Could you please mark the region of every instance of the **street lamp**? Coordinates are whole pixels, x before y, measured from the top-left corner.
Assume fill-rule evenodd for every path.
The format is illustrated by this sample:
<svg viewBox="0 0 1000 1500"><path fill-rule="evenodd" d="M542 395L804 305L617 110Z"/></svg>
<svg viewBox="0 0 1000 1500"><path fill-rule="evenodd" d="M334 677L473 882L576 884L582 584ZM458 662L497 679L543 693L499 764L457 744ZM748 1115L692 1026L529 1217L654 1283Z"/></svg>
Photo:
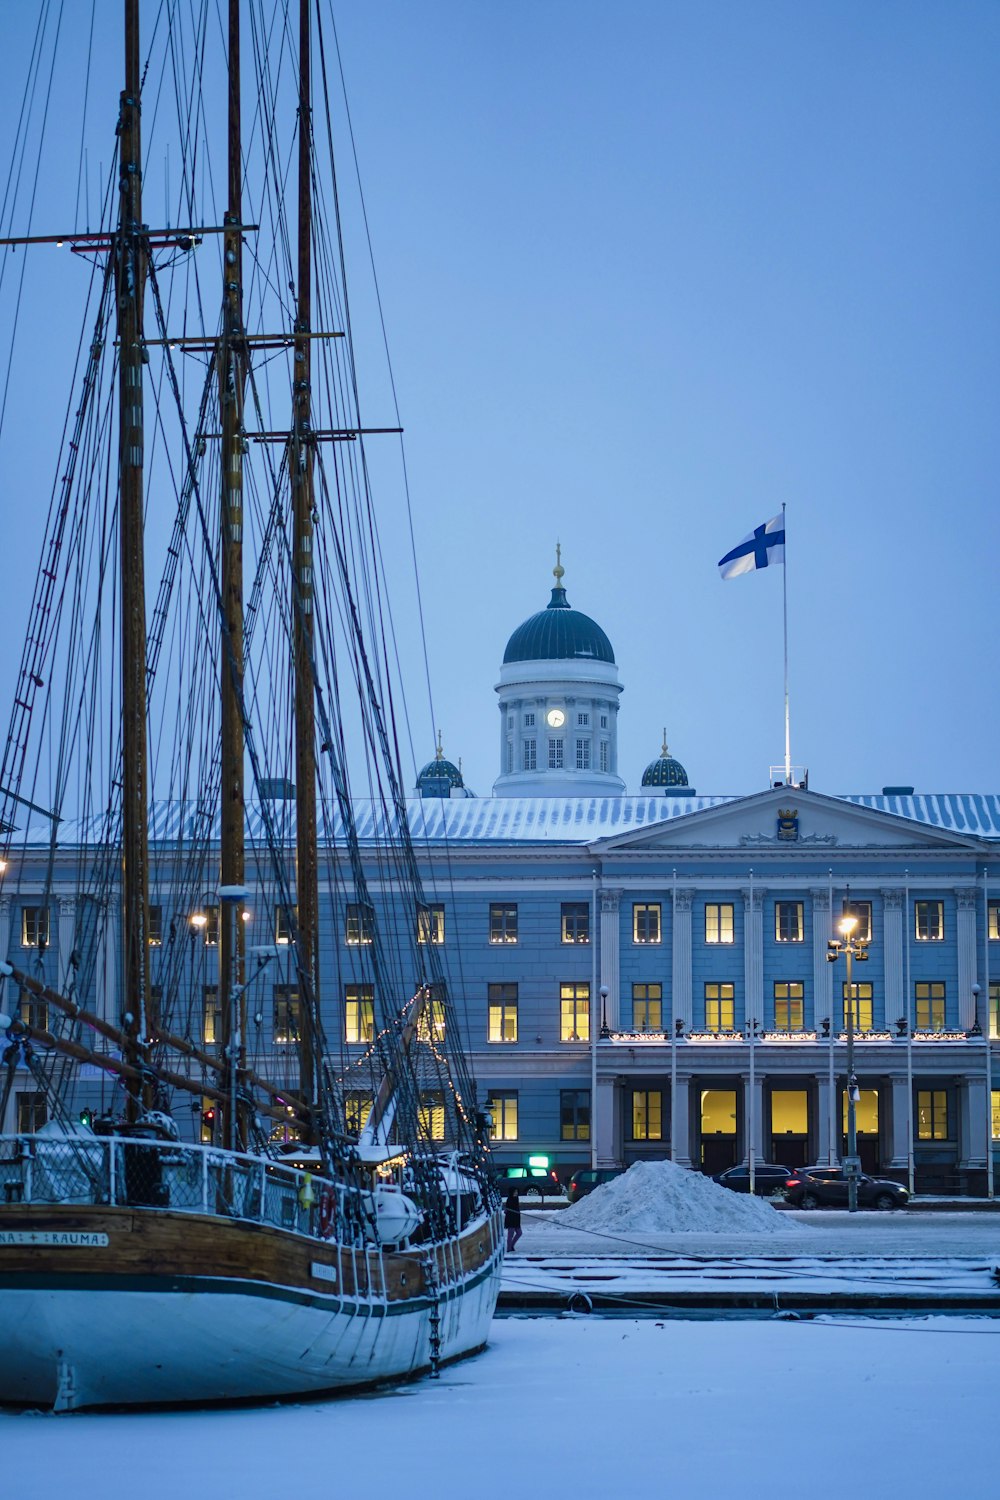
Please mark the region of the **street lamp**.
<svg viewBox="0 0 1000 1500"><path fill-rule="evenodd" d="M602 984L600 988L601 1006L601 1023L599 1035L601 1040L609 1040L611 1035L607 1022L607 1002L610 992L608 984Z"/></svg>
<svg viewBox="0 0 1000 1500"><path fill-rule="evenodd" d="M857 1212L857 1188L860 1166L857 1154L857 1118L856 1107L861 1095L854 1069L854 1014L855 998L852 980L852 961L867 961L869 956L867 952L868 940L855 935L857 917L846 914L838 924L843 939L830 939L827 944L827 961L834 964L843 953L846 960L847 981L846 986L848 1000L846 1029L847 1035L847 1095L848 1135L847 1156L842 1160L848 1187L848 1208L851 1213Z"/></svg>

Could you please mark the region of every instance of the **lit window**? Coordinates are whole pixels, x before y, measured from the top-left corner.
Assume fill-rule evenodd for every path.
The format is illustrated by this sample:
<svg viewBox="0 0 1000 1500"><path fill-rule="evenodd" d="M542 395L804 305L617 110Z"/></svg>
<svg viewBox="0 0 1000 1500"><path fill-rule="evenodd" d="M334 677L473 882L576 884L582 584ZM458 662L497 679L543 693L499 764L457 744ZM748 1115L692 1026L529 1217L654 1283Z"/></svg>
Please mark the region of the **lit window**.
<svg viewBox="0 0 1000 1500"><path fill-rule="evenodd" d="M535 738L526 738L523 743L523 769L526 771L533 771L537 769L537 742Z"/></svg>
<svg viewBox="0 0 1000 1500"><path fill-rule="evenodd" d="M989 1006L989 1033L990 1039L1000 1039L1000 983L990 982L988 1000Z"/></svg>
<svg viewBox="0 0 1000 1500"><path fill-rule="evenodd" d="M17 1130L19 1134L34 1134L48 1123L47 1099L44 1093L37 1091L16 1093Z"/></svg>
<svg viewBox="0 0 1000 1500"><path fill-rule="evenodd" d="M348 985L345 991L345 1041L349 1044L368 1044L374 1039L374 990L372 984Z"/></svg>
<svg viewBox="0 0 1000 1500"><path fill-rule="evenodd" d="M493 1123L491 1137L493 1141L516 1141L518 1137L518 1093L505 1093L503 1094L493 1094L488 1098L487 1109L492 1117Z"/></svg>
<svg viewBox="0 0 1000 1500"><path fill-rule="evenodd" d="M548 738L548 766L549 770L563 769L564 763L564 742L562 738Z"/></svg>
<svg viewBox="0 0 1000 1500"><path fill-rule="evenodd" d="M204 922L198 924L202 929L204 945L214 947L219 945L219 909L217 905L207 905L202 908L199 914L204 917Z"/></svg>
<svg viewBox="0 0 1000 1500"><path fill-rule="evenodd" d="M417 1027L417 1036L420 1041L437 1043L444 1040L446 1023L446 1016L443 986L428 986L429 992L420 1011Z"/></svg>
<svg viewBox="0 0 1000 1500"><path fill-rule="evenodd" d="M418 1112L418 1121L419 1133L426 1139L433 1141L443 1141L445 1137L445 1112L443 1094L439 1091L430 1091L422 1095Z"/></svg>
<svg viewBox="0 0 1000 1500"><path fill-rule="evenodd" d="M918 901L914 903L915 923L915 939L919 941L943 941L944 933L943 901Z"/></svg>
<svg viewBox="0 0 1000 1500"><path fill-rule="evenodd" d="M289 918L289 913L283 905L277 905L274 910L274 921L275 941L276 945L287 946L292 942L292 925Z"/></svg>
<svg viewBox="0 0 1000 1500"><path fill-rule="evenodd" d="M37 906L24 906L22 910L22 928L21 945L30 948L45 948L49 941L49 913L47 907Z"/></svg>
<svg viewBox="0 0 1000 1500"><path fill-rule="evenodd" d="M705 944L732 944L734 940L734 907L731 902L721 904L705 904Z"/></svg>
<svg viewBox="0 0 1000 1500"><path fill-rule="evenodd" d="M505 945L516 944L518 940L518 909L516 904L490 904L490 915L489 940L491 945Z"/></svg>
<svg viewBox="0 0 1000 1500"><path fill-rule="evenodd" d="M991 1134L994 1141L1000 1140L1000 1090L995 1089L991 1091L991 1109L992 1127Z"/></svg>
<svg viewBox="0 0 1000 1500"><path fill-rule="evenodd" d="M369 905L352 903L347 905L345 938L348 945L355 946L370 944L373 940L374 926L374 912Z"/></svg>
<svg viewBox="0 0 1000 1500"><path fill-rule="evenodd" d="M561 903L561 940L563 944L587 944L590 940L590 908L588 902L578 903Z"/></svg>
<svg viewBox="0 0 1000 1500"><path fill-rule="evenodd" d="M296 986L283 984L274 986L273 999L274 1041L276 1045L292 1045L300 1039L300 1003Z"/></svg>
<svg viewBox="0 0 1000 1500"><path fill-rule="evenodd" d="M588 1042L590 1035L590 986L588 982L560 983L560 1040L564 1042Z"/></svg>
<svg viewBox="0 0 1000 1500"><path fill-rule="evenodd" d="M148 909L148 917L147 940L149 946L162 946L162 906L151 904Z"/></svg>
<svg viewBox="0 0 1000 1500"><path fill-rule="evenodd" d="M632 988L633 1018L633 1029L641 1031L662 1031L662 985L658 983L633 983Z"/></svg>
<svg viewBox="0 0 1000 1500"><path fill-rule="evenodd" d="M927 1031L943 1031L945 1027L946 995L944 982L915 982L916 1017L916 1029Z"/></svg>
<svg viewBox="0 0 1000 1500"><path fill-rule="evenodd" d="M730 983L721 983L711 982L705 984L705 1025L707 1030L713 1032L730 1031L734 1029L734 985Z"/></svg>
<svg viewBox="0 0 1000 1500"><path fill-rule="evenodd" d="M591 747L589 739L577 738L576 743L576 769L581 770L589 770L591 763Z"/></svg>
<svg viewBox="0 0 1000 1500"><path fill-rule="evenodd" d="M658 1090L632 1090L632 1139L638 1141L660 1141L662 1137L662 1092Z"/></svg>
<svg viewBox="0 0 1000 1500"><path fill-rule="evenodd" d="M796 1031L803 1029L804 1019L804 984L800 982L782 982L774 982L775 1026L776 1031Z"/></svg>
<svg viewBox="0 0 1000 1500"><path fill-rule="evenodd" d="M608 741L602 740L600 743L600 770L605 773L609 772L610 753Z"/></svg>
<svg viewBox="0 0 1000 1500"><path fill-rule="evenodd" d="M872 935L872 903L868 901L843 900L842 905L842 916L847 917L854 917L856 924L851 936L870 942Z"/></svg>
<svg viewBox="0 0 1000 1500"><path fill-rule="evenodd" d="M661 940L661 903L649 903L647 904L633 904L633 941L637 944L659 944Z"/></svg>
<svg viewBox="0 0 1000 1500"><path fill-rule="evenodd" d="M590 1090L564 1091L560 1092L560 1136L563 1141L590 1141Z"/></svg>
<svg viewBox="0 0 1000 1500"><path fill-rule="evenodd" d="M208 985L203 987L202 994L202 1036L204 1044L217 1044L221 1038L219 997L217 985Z"/></svg>
<svg viewBox="0 0 1000 1500"><path fill-rule="evenodd" d="M850 988L853 992L853 1030L863 1032L872 1030L873 1020L873 985L869 983L853 983ZM848 1023L850 998L846 980L842 985L843 1013L843 1023L845 1027Z"/></svg>
<svg viewBox="0 0 1000 1500"><path fill-rule="evenodd" d="M418 908L417 917L417 943L439 946L444 943L445 914L443 905L437 904Z"/></svg>
<svg viewBox="0 0 1000 1500"><path fill-rule="evenodd" d="M988 935L990 940L1000 940L1000 900L989 900L988 905Z"/></svg>
<svg viewBox="0 0 1000 1500"><path fill-rule="evenodd" d="M49 1014L47 1001L27 990L22 990L20 995L19 1008L19 1015L22 1023L35 1031L49 1031Z"/></svg>
<svg viewBox="0 0 1000 1500"><path fill-rule="evenodd" d="M492 1043L516 1043L518 1039L518 987L516 983L498 983L488 985L488 1040Z"/></svg>
<svg viewBox="0 0 1000 1500"><path fill-rule="evenodd" d="M524 727L529 728L533 728L535 725L535 716L534 712L526 712L523 719Z"/></svg>
<svg viewBox="0 0 1000 1500"><path fill-rule="evenodd" d="M947 1090L917 1090L917 1116L918 1120L917 1137L921 1140L945 1140L949 1138L948 1123Z"/></svg>
<svg viewBox="0 0 1000 1500"><path fill-rule="evenodd" d="M367 1123L373 1106L373 1099L370 1093L359 1091L348 1091L345 1096L345 1122L347 1133L354 1136L359 1136Z"/></svg>
<svg viewBox="0 0 1000 1500"><path fill-rule="evenodd" d="M776 901L775 906L775 941L780 942L802 942L804 937L804 922L803 903L799 901Z"/></svg>
<svg viewBox="0 0 1000 1500"><path fill-rule="evenodd" d="M588 727L590 722L589 712L579 712L577 715L577 723L578 727Z"/></svg>

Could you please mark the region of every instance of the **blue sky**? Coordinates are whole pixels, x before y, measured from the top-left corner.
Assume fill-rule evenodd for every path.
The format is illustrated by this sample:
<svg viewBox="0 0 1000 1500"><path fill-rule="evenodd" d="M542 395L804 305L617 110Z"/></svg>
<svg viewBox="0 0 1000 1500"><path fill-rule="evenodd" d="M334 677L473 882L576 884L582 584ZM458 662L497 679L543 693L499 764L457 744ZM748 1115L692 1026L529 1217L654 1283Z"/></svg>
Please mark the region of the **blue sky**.
<svg viewBox="0 0 1000 1500"><path fill-rule="evenodd" d="M625 685L620 718L620 770L634 791L663 727L700 792L756 791L783 753L780 571L720 582L716 559L787 503L793 752L820 791L867 791L903 781L924 791L994 790L998 711L993 669L1000 305L995 78L1000 6L869 0L865 3L494 3L384 0L335 8L407 449L437 722L476 791L487 793L500 766L495 680L507 635L548 598L556 537L562 541L569 601L597 618L612 640ZM373 455L415 741L430 756L434 742L417 641L397 464ZM8 547L18 569L32 567L38 541L8 471L3 499ZM360 348L369 422L393 422L376 332ZM32 5L10 26L11 96L21 88ZM97 0L98 32L116 68L118 4ZM57 293L41 318L44 344L66 320ZM65 161L64 195L74 187L76 138L67 126ZM89 104L94 155L106 124ZM8 590L8 618L23 612L16 584ZM364 262L360 237L349 229L351 258ZM44 446L32 456L49 485ZM371 312L362 274L357 306Z"/></svg>

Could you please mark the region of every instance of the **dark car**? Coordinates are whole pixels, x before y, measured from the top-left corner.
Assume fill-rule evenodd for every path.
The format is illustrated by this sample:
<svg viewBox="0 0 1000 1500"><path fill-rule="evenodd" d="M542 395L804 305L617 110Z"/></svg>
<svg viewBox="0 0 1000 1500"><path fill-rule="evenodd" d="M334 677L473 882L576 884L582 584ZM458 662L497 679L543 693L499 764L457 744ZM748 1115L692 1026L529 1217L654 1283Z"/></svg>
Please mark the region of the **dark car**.
<svg viewBox="0 0 1000 1500"><path fill-rule="evenodd" d="M770 1196L776 1193L784 1193L787 1182L792 1175L793 1170L784 1166L771 1163L755 1163L754 1176L754 1193L759 1196ZM748 1165L743 1164L714 1175L712 1180L718 1184L737 1192L750 1193L750 1177Z"/></svg>
<svg viewBox="0 0 1000 1500"><path fill-rule="evenodd" d="M823 1206L846 1208L848 1204L848 1181L842 1167L817 1165L797 1170L790 1175L785 1188L787 1201L791 1207L811 1209ZM909 1199L908 1189L893 1180L862 1175L857 1178L857 1206L884 1211L905 1207Z"/></svg>
<svg viewBox="0 0 1000 1500"><path fill-rule="evenodd" d="M513 1187L520 1197L535 1195L539 1197L554 1196L562 1196L563 1188L554 1169L520 1164L499 1166L494 1169L495 1180L501 1195L505 1197Z"/></svg>
<svg viewBox="0 0 1000 1500"><path fill-rule="evenodd" d="M579 1170L571 1176L567 1188L567 1195L571 1203L574 1203L600 1186L623 1174L626 1168L591 1168Z"/></svg>

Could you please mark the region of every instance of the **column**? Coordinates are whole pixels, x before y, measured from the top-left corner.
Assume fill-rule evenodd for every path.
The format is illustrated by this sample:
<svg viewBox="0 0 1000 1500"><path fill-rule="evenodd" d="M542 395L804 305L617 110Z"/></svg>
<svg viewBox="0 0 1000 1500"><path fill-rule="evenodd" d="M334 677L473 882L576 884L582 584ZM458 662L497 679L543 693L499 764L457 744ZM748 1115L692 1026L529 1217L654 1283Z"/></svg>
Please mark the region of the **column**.
<svg viewBox="0 0 1000 1500"><path fill-rule="evenodd" d="M63 995L68 995L75 984L76 966L70 961L74 956L76 917L76 896L58 896L58 948L57 985Z"/></svg>
<svg viewBox="0 0 1000 1500"><path fill-rule="evenodd" d="M744 893L745 923L744 944L745 994L745 1015L748 1027L752 1018L756 1019L759 1030L763 1029L765 1014L763 996L763 909L765 889L754 885L752 896L749 890Z"/></svg>
<svg viewBox="0 0 1000 1500"><path fill-rule="evenodd" d="M888 1167L896 1171L908 1172L909 1162L909 1115L910 1107L909 1086L906 1074L891 1077L891 1134L888 1141L890 1156Z"/></svg>
<svg viewBox="0 0 1000 1500"><path fill-rule="evenodd" d="M830 1105L831 1093L828 1075L825 1071L822 1075L817 1074L816 1079L817 1116L815 1122L815 1137L816 1143L815 1162L828 1162L836 1159L836 1150L831 1155L830 1138Z"/></svg>
<svg viewBox="0 0 1000 1500"><path fill-rule="evenodd" d="M0 958L7 960L9 951L10 939L11 905L11 898L5 895L0 900Z"/></svg>
<svg viewBox="0 0 1000 1500"><path fill-rule="evenodd" d="M967 1031L972 1029L976 1019L976 1007L972 987L976 980L976 912L979 893L975 887L957 889L956 893L957 911L957 969L960 1028Z"/></svg>
<svg viewBox="0 0 1000 1500"><path fill-rule="evenodd" d="M619 913L622 891L602 889L600 893L600 987L608 986L608 995L606 1005L607 1024L612 1032L620 1029L620 928Z"/></svg>
<svg viewBox="0 0 1000 1500"><path fill-rule="evenodd" d="M676 1086L677 1090L677 1099L672 1105L673 1122L676 1134L674 1159L677 1165L685 1167L692 1167L690 1152L690 1079L678 1077Z"/></svg>
<svg viewBox="0 0 1000 1500"><path fill-rule="evenodd" d="M765 1131L763 1100L763 1079L757 1074L752 1085L752 1101L753 1107L749 1114L749 1124L753 1139L755 1159L757 1165L765 1159L764 1147ZM746 1086L749 1090L751 1086L748 1080ZM748 1158L745 1150L744 1159Z"/></svg>
<svg viewBox="0 0 1000 1500"><path fill-rule="evenodd" d="M673 905L672 940L672 1015L674 1020L683 1019L685 1031L690 1030L693 1018L692 1003L692 903L694 892L690 889L677 889L674 893Z"/></svg>
<svg viewBox="0 0 1000 1500"><path fill-rule="evenodd" d="M101 958L97 970L102 977L95 986L94 1006L97 1014L114 1025L121 1024L121 1012L125 1007L118 1006L117 995L118 990L119 950L118 933L120 914L117 898L104 898L100 903L102 920L101 943Z"/></svg>
<svg viewBox="0 0 1000 1500"><path fill-rule="evenodd" d="M617 1077L598 1078L593 1125L597 1150L597 1167L621 1165L618 1137L618 1100Z"/></svg>
<svg viewBox="0 0 1000 1500"><path fill-rule="evenodd" d="M830 916L830 896L828 888L810 888L812 916L813 952L813 1009L812 1024L817 1033L822 1033L822 1019L829 1017L832 1025L832 1013L830 1001L831 966L827 961L827 943L832 935ZM804 1024L808 1029L809 1019L807 1013L804 1017Z"/></svg>
<svg viewBox="0 0 1000 1500"><path fill-rule="evenodd" d="M904 893L901 889L884 889L881 893L883 901L884 943L884 968L885 1024L887 1029L893 1029L897 1020L906 1018L909 1014L908 998L905 993L904 966L904 913L903 909ZM895 1149L892 1157L895 1162Z"/></svg>
<svg viewBox="0 0 1000 1500"><path fill-rule="evenodd" d="M988 1116L985 1075L968 1077L960 1083L958 1091L960 1143L958 1163L960 1168L977 1170L985 1173L986 1163Z"/></svg>

